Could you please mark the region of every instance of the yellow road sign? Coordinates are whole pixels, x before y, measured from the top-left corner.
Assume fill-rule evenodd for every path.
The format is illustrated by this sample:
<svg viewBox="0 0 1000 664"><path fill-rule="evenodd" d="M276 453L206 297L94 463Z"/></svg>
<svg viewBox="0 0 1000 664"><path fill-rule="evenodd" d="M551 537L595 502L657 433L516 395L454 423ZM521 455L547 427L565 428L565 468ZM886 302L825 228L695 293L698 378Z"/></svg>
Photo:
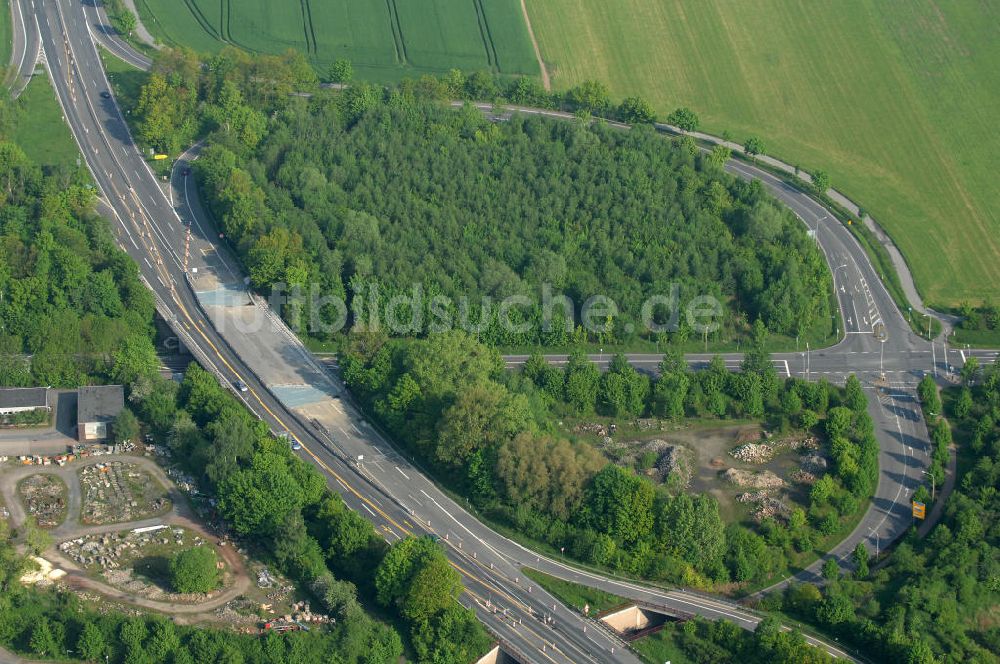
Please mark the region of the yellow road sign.
<svg viewBox="0 0 1000 664"><path fill-rule="evenodd" d="M926 506L923 502L912 501L912 514L914 518L925 519L926 515Z"/></svg>

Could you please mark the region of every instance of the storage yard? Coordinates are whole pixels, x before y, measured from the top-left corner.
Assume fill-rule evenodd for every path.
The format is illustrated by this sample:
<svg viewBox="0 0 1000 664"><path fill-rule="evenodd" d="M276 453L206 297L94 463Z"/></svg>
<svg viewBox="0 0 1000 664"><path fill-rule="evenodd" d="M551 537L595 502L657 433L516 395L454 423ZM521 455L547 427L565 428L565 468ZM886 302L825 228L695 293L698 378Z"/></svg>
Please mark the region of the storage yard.
<svg viewBox="0 0 1000 664"><path fill-rule="evenodd" d="M81 522L90 525L99 525L139 520L162 514L170 510L171 504L164 489L152 476L135 465L119 461L86 465L78 471L82 494L82 505Z"/></svg>
<svg viewBox="0 0 1000 664"><path fill-rule="evenodd" d="M60 552L82 568L114 587L138 596L156 600L176 602L196 602L205 599L206 595L198 593L182 594L171 592L167 578L167 564L170 557L180 551L196 546L213 546L197 534L183 527L163 525L116 532L87 535L63 542L58 547ZM224 567L222 590L232 580Z"/></svg>
<svg viewBox="0 0 1000 664"><path fill-rule="evenodd" d="M24 479L18 485L18 493L27 514L35 519L39 527L49 529L59 526L66 519L67 511L67 488L65 483L56 476L49 474L35 474Z"/></svg>

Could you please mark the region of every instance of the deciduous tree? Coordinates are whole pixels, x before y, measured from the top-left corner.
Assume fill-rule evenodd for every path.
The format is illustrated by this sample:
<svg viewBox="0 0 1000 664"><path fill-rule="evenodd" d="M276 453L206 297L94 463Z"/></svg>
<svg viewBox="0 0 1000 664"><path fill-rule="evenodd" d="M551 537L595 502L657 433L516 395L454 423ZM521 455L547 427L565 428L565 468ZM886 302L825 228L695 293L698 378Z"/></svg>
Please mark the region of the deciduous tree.
<svg viewBox="0 0 1000 664"><path fill-rule="evenodd" d="M680 107L671 112L667 118L667 122L685 131L696 131L700 123L699 119L696 113L690 109L685 107Z"/></svg>
<svg viewBox="0 0 1000 664"><path fill-rule="evenodd" d="M217 568L218 559L211 545L206 544L182 550L171 558L169 566L171 584L175 591L182 593L206 593L215 589L219 582L220 574Z"/></svg>

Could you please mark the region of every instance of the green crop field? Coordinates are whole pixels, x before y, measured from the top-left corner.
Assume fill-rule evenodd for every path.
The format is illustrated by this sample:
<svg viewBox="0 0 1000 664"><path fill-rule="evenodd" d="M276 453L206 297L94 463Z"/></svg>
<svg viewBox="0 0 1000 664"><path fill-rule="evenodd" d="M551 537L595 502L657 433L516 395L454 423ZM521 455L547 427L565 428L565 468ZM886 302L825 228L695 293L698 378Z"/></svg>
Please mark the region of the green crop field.
<svg viewBox="0 0 1000 664"><path fill-rule="evenodd" d="M536 75L540 73L518 0L295 0L136 0L142 21L162 43L187 46L197 51L214 53L230 43L254 52L279 53L291 47L306 53L321 72L338 56L351 59L360 77L376 80L395 80L405 76L443 72L455 67L467 70L488 70L499 73Z"/></svg>
<svg viewBox="0 0 1000 664"><path fill-rule="evenodd" d="M834 185L859 202L888 230L905 255L925 302L947 304L995 296L1000 279L1000 184L993 171L1000 149L995 123L1000 98L1000 1L984 0L883 2L879 0L843 0L839 2L690 0L528 0L528 11L547 67L557 88L565 88L590 77L606 82L616 96L643 94L663 114L682 104L697 111L706 130L718 134L727 129L737 141L753 133L763 137L769 153L804 168L828 170Z"/></svg>

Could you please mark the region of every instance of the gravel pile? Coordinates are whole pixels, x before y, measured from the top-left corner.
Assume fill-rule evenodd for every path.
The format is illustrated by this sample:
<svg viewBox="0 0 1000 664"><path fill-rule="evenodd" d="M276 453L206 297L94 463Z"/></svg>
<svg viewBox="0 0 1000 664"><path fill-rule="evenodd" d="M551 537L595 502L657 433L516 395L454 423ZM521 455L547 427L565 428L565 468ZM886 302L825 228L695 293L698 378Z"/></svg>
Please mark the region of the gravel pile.
<svg viewBox="0 0 1000 664"><path fill-rule="evenodd" d="M815 475L819 475L825 473L828 468L828 462L826 458L818 454L809 454L801 459L801 468L803 472L809 473Z"/></svg>
<svg viewBox="0 0 1000 664"><path fill-rule="evenodd" d="M785 449L798 450L815 450L819 448L819 442L813 435L805 438L791 438L776 441L772 440L766 443L746 442L738 445L730 451L730 455L739 461L749 464L761 464L769 462L776 455Z"/></svg>
<svg viewBox="0 0 1000 664"><path fill-rule="evenodd" d="M736 447L730 451L731 456L741 462L751 464L762 464L771 460L777 451L773 445L765 443L746 443Z"/></svg>
<svg viewBox="0 0 1000 664"><path fill-rule="evenodd" d="M741 503L754 505L752 512L752 516L758 523L768 518L787 518L790 513L790 508L782 501L769 495L767 491L758 491L751 493L749 492L738 495L736 500Z"/></svg>
<svg viewBox="0 0 1000 664"><path fill-rule="evenodd" d="M608 427L600 423L583 423L574 428L574 433L590 433L595 434L601 437L605 437L609 435Z"/></svg>
<svg viewBox="0 0 1000 664"><path fill-rule="evenodd" d="M53 528L59 525L65 517L67 508L65 493L65 486L56 476L45 474L31 475L21 482L18 488L20 496L28 514L34 517L38 526L42 528Z"/></svg>
<svg viewBox="0 0 1000 664"><path fill-rule="evenodd" d="M668 443L657 460L655 467L664 480L673 473L679 478L681 486L688 487L693 476L693 453L685 447Z"/></svg>
<svg viewBox="0 0 1000 664"><path fill-rule="evenodd" d="M759 472L754 472L731 468L723 473L723 478L731 483L743 488L766 489L776 489L784 487L786 483L772 471L767 470Z"/></svg>
<svg viewBox="0 0 1000 664"><path fill-rule="evenodd" d="M792 481L804 484L813 484L818 478L812 473L802 470L796 470L791 475Z"/></svg>

